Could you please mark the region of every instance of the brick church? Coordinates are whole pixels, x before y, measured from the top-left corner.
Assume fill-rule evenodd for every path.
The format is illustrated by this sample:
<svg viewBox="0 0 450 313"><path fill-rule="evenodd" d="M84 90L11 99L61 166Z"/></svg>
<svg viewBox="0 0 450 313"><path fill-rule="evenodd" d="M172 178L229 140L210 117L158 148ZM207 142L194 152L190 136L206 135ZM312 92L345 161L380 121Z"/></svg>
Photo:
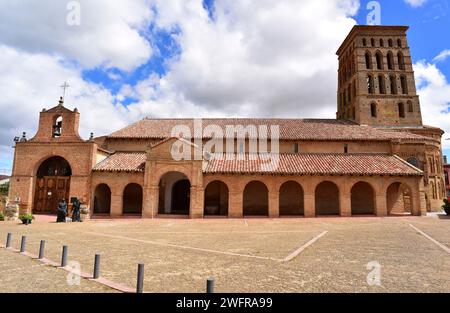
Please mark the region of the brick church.
<svg viewBox="0 0 450 313"><path fill-rule="evenodd" d="M106 136L84 140L78 135L80 112L65 107L62 98L57 106L40 112L39 128L32 139L24 137L16 142L9 199L19 201L22 212L55 213L58 200L77 198L89 209L90 215L115 217L131 215L149 217L182 215L197 218L212 216L239 218L246 216L301 216L310 217L326 215L346 216L365 215L385 216L402 214L421 215L440 208L445 193L441 146L442 129L422 124L421 111L406 34L407 26L355 26L337 51L339 62L337 102L337 119L201 119L203 129L218 129L226 135L214 145L204 145L212 139L211 131L195 131L196 119L160 119L146 118ZM265 154L248 152L256 140L263 139L259 133L254 137L254 131L273 127L278 126L278 138L271 136L266 141L267 151L277 156L276 166L267 168ZM186 154L201 156L194 158L173 158L173 148L181 143ZM177 135L172 131L181 127L185 133ZM244 129L244 136L228 129ZM186 131L194 135L187 140Z"/></svg>

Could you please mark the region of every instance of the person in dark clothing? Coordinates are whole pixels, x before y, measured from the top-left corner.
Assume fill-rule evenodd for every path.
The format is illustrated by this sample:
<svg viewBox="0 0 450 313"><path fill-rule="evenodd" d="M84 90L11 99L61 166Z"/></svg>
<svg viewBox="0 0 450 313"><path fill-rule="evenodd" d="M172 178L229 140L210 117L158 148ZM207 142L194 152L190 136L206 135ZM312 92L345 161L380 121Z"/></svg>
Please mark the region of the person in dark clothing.
<svg viewBox="0 0 450 313"><path fill-rule="evenodd" d="M80 212L80 208L81 204L79 200L77 198L75 199L74 199L72 203L73 203L72 216L72 222L81 222Z"/></svg>
<svg viewBox="0 0 450 313"><path fill-rule="evenodd" d="M57 214L57 223L66 222L67 210L67 204L64 198L58 203Z"/></svg>

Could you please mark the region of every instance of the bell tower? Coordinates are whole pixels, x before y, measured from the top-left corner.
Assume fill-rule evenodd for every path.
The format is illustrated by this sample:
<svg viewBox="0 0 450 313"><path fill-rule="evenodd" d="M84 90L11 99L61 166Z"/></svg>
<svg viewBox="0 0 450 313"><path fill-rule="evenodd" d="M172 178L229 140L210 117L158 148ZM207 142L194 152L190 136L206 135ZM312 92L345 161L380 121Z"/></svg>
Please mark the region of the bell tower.
<svg viewBox="0 0 450 313"><path fill-rule="evenodd" d="M337 118L355 121L360 124L378 127L422 127L422 121L419 98L416 92L414 73L406 33L409 27L403 26L354 26L349 34L340 47L337 52L339 60L337 106Z"/></svg>
<svg viewBox="0 0 450 313"><path fill-rule="evenodd" d="M76 107L73 111L63 106L65 105L62 97L61 97L57 106L47 110L43 109L40 114L39 123L39 127L35 137L29 141L42 142L70 142L83 141L79 135L79 121L80 115Z"/></svg>

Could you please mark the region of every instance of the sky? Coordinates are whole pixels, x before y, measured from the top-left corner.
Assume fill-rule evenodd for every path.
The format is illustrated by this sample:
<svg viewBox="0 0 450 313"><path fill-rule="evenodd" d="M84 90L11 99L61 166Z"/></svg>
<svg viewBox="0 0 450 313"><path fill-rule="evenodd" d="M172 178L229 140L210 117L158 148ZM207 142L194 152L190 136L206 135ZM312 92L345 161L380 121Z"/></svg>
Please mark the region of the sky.
<svg viewBox="0 0 450 313"><path fill-rule="evenodd" d="M81 114L80 134L87 139L92 131L97 136L110 133L144 117L267 117L334 118L336 109L337 65L336 50L355 24L367 24L367 17L373 10L368 1L362 0L139 0L130 1L112 0L82 0L76 1L54 0L1 0L0 5L0 146L0 174L9 173L12 166L13 138L25 131L30 138L35 134L40 110L55 106L62 92L60 87L65 80L70 84L64 103L69 108L77 107ZM379 0L381 25L409 25L408 38L413 58L417 89L420 96L424 123L440 127L450 134L450 0ZM443 140L444 152L450 156L450 141Z"/></svg>

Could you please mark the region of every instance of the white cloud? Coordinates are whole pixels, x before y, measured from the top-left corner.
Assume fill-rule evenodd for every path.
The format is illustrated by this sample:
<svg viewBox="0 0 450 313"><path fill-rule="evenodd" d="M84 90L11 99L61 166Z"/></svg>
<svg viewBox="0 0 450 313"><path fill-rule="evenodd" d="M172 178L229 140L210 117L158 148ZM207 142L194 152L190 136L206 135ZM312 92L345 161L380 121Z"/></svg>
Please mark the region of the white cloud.
<svg viewBox="0 0 450 313"><path fill-rule="evenodd" d="M46 53L52 55L60 55L78 62L85 67L91 68L102 66L106 68L115 67L129 71L146 62L151 55L152 51L150 44L139 32L145 32L152 15L149 0L135 0L131 1L113 0L78 0L81 6L81 17L79 26L69 26L66 20L69 13L66 6L70 1L52 0L23 0L19 1L0 1L0 43L19 48L28 52L39 53Z"/></svg>
<svg viewBox="0 0 450 313"><path fill-rule="evenodd" d="M305 2L296 0L284 1L267 0L239 1L215 0L214 20L210 20L200 0L176 1L156 0L157 13L155 22L158 27L166 30L179 29L179 34L174 37L181 49L181 54L168 61L168 73L156 82L152 77L138 84L135 91L145 103L156 98L161 102L169 104L156 111L166 115L193 114L190 109L195 108L197 114L203 111L239 116L266 116L333 117L336 110L337 59L335 52L356 21L348 16L357 12L359 1L338 1L322 0ZM140 110L155 114L154 108L143 104ZM177 107L169 103L179 103Z"/></svg>
<svg viewBox="0 0 450 313"><path fill-rule="evenodd" d="M417 92L420 96L421 107L424 124L426 124L438 127L444 130L447 134L450 133L450 85L441 71L435 65L422 61L414 64L415 75L418 88ZM450 141L443 140L443 148L450 149Z"/></svg>
<svg viewBox="0 0 450 313"><path fill-rule="evenodd" d="M0 44L0 55L2 56L0 64L0 95L0 114L0 149L1 157L0 168L5 165L12 155L13 138L21 135L23 131L27 132L27 138L33 137L37 128L39 113L43 108L50 108L56 105L61 91L59 87L62 81L69 81L71 86L66 97L66 106L70 108L77 107L81 113L81 134L84 138L88 138L90 131L94 132L98 135L110 133L112 125L119 128L127 124L126 115L123 114L124 109L113 105L114 99L109 91L98 85L87 83L82 79L80 69L63 63L63 59L42 54L33 54L17 50Z"/></svg>
<svg viewBox="0 0 450 313"><path fill-rule="evenodd" d="M436 62L441 62L448 58L449 56L450 58L450 49L447 49L442 51L432 60Z"/></svg>
<svg viewBox="0 0 450 313"><path fill-rule="evenodd" d="M426 3L428 1L426 0L404 0L405 2L413 7L419 7Z"/></svg>

